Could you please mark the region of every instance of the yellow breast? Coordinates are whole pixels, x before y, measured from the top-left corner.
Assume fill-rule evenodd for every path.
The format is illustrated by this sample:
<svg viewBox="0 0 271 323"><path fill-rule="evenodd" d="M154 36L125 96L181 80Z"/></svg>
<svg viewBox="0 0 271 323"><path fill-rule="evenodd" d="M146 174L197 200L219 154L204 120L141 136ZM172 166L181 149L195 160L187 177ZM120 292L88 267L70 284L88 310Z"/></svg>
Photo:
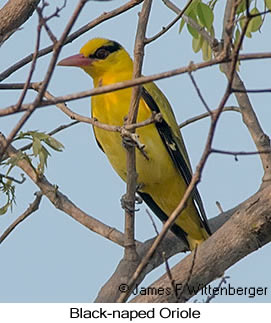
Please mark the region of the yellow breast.
<svg viewBox="0 0 271 323"><path fill-rule="evenodd" d="M166 199L166 207L167 211L177 206L175 200L172 206L168 206L168 200L164 193L165 189L169 190L176 193L176 189L181 194L185 187L183 179L179 175L168 153L154 124L149 125L135 130L139 136L139 142L145 145L144 150L149 158L147 160L137 148L136 155L136 165L138 176L138 184L142 187L142 191L153 194L153 189L156 185L155 191L159 197L159 204L164 204L162 200ZM101 122L108 124L121 126L126 115L127 117L131 96L131 88L119 91L93 97L92 100L92 116L96 118ZM122 139L119 133L115 132L109 132L95 127L95 135L98 141L101 145L111 164L115 170L124 181L126 181L126 151L122 144ZM148 119L151 115L151 111L142 99L140 101L137 121L140 122Z"/></svg>

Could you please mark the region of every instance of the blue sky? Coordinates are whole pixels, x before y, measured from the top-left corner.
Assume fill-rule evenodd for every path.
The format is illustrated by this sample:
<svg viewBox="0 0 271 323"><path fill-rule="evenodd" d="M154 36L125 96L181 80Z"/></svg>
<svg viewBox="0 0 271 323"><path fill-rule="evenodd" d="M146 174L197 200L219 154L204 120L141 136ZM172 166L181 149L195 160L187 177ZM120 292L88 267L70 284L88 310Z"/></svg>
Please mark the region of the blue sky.
<svg viewBox="0 0 271 323"><path fill-rule="evenodd" d="M122 256L123 251L120 247L90 231L63 213L55 209L44 196L39 210L20 225L0 246L0 277L1 281L0 302L88 302L94 300L99 290L111 275ZM58 185L59 189L84 211L111 226L123 230L124 217L119 201L125 190L125 185L112 169L103 153L97 147L90 125L80 124L58 134L56 138L64 144L65 149L63 153L52 152L45 174L50 182ZM224 210L234 207L258 190L263 173L259 156L240 157L237 163L232 156L211 155L204 170L199 187L209 219L219 213L214 202L219 201ZM166 34L146 48L143 72L148 75L188 65L191 60L198 62L202 60L200 54L194 54L191 48L191 38L186 30L179 36L177 24ZM229 283L234 286L253 287L268 287L268 293L266 297L226 296L217 297L213 302L271 302L271 288L269 268L271 252L269 244L258 251L245 258L225 273L231 277ZM77 53L83 44L91 38L99 36L119 41L132 55L139 6L98 26L62 49L61 58ZM205 112L187 74L156 82L170 101L179 122ZM235 112L225 112L219 122L213 147L233 151L254 151L255 147L239 115ZM0 71L5 69L34 50L33 39L36 35L37 17L35 13L24 26L9 39L1 48ZM79 69L57 67L49 86L52 95L59 96L92 88L92 80ZM225 90L226 79L216 66L195 73L194 75L203 94L210 107L216 108ZM267 60L242 62L240 74L248 89L270 87L271 64ZM193 167L197 165L203 149L210 121L206 119L183 128L183 134ZM68 117L53 106L36 111L24 127L24 131L30 130L49 131L70 121ZM25 184L16 186L17 204L13 211L0 218L1 232L21 214L34 199L35 186L28 178ZM124 4L126 1L116 0L102 3L89 2L78 19L73 31L105 12ZM147 33L150 37L175 17L174 13L165 8L162 1L154 1ZM252 39L245 39L244 52L257 52L270 51L270 17L267 17L261 32L254 34ZM257 94L249 96L265 132L271 135L270 114L270 94ZM136 237L140 240L148 239L155 234L151 223L145 211L146 206L142 204L136 216ZM66 8L61 13L61 17L51 20L49 24L56 35L60 35L75 6L76 1L68 1ZM90 98L69 102L69 107L78 113L90 116ZM43 80L51 54L39 59L33 81ZM19 91L1 91L1 108L14 104L19 96ZM6 136L21 116L17 115L0 119L1 130ZM216 37L220 39L224 1L219 1L216 13ZM29 64L8 78L5 82L24 82L29 69ZM144 288L166 271L163 264L150 274L143 283ZM60 6L63 1L49 1L48 15L52 12L56 5ZM51 43L44 32L42 38L42 48ZM169 261L172 265L179 261L184 255L178 255ZM34 98L30 90L25 102L29 102ZM237 105L232 96L226 105ZM19 176L21 170L14 170L13 176ZM202 297L198 295L197 300L202 302ZM176 2L182 6L185 1ZM157 226L162 227L157 219Z"/></svg>

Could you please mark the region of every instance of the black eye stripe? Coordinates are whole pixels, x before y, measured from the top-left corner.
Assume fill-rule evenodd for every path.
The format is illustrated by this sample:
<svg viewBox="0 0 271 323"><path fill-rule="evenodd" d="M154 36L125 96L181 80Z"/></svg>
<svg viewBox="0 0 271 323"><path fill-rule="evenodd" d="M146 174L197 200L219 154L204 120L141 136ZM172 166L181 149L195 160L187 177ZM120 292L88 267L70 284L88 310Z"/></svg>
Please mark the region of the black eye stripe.
<svg viewBox="0 0 271 323"><path fill-rule="evenodd" d="M96 56L98 55L96 55L98 51L102 49L110 53L112 53L118 51L120 48L121 50L121 45L116 42L113 42L108 45L101 46L101 47L96 50L94 54L89 55L90 58L98 58L98 59L100 58Z"/></svg>

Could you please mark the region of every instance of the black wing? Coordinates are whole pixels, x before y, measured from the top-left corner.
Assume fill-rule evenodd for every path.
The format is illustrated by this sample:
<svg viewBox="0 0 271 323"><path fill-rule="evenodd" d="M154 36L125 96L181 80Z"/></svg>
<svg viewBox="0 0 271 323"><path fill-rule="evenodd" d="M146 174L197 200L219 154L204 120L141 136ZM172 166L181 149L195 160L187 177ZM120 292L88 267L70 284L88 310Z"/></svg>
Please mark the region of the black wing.
<svg viewBox="0 0 271 323"><path fill-rule="evenodd" d="M183 177L188 186L191 181L192 177L191 172L184 157L179 148L178 142L175 139L170 127L163 119L162 122L156 123L156 127L167 150L170 155L173 162ZM212 234L211 233L208 222L200 195L197 189L195 188L192 194L193 202L198 212L198 215L201 221L201 225L205 228L208 234ZM143 86L142 91L142 98L152 111L160 114L160 110L157 104L153 98ZM146 200L146 202L152 210L154 207L149 204L156 203L154 201L149 203ZM141 197L145 200L143 196Z"/></svg>

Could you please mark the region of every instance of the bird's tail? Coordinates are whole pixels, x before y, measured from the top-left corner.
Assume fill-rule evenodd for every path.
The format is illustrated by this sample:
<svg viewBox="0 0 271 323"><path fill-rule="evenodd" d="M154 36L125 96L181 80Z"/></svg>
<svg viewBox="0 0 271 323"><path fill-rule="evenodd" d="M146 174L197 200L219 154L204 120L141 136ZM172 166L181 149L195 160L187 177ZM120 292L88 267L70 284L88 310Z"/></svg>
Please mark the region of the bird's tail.
<svg viewBox="0 0 271 323"><path fill-rule="evenodd" d="M210 235L207 232L203 227L201 230L202 235L202 239L198 240L197 239L193 239L192 237L188 235L187 238L188 244L189 242L189 247L191 251L195 249L196 247L209 238Z"/></svg>

